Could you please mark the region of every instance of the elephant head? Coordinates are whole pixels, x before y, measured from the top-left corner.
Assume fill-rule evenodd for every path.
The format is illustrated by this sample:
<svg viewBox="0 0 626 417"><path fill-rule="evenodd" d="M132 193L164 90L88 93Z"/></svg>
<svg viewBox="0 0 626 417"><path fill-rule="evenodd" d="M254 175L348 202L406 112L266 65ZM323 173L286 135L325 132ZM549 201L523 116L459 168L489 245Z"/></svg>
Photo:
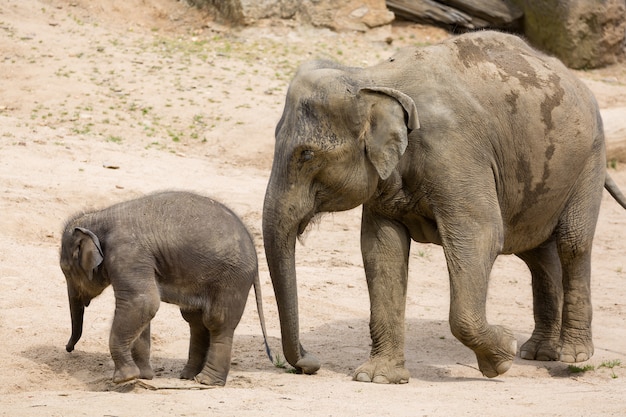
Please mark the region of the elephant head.
<svg viewBox="0 0 626 417"><path fill-rule="evenodd" d="M72 325L72 334L66 346L68 352L72 351L82 334L84 310L89 304L91 300L100 294L109 285L103 281L97 271L104 258L98 237L90 230L80 227L66 230L63 236L60 259L60 266L66 278Z"/></svg>
<svg viewBox="0 0 626 417"><path fill-rule="evenodd" d="M349 210L365 202L373 196L380 180L391 176L407 147L409 131L420 127L415 104L409 96L391 87L378 84L360 69L340 67L330 62L317 61L301 66L290 85L283 113L275 132L276 139L273 166L265 197L263 216L263 232L266 255L279 310L283 349L287 361L299 371L312 374L320 368L319 361L304 350L300 343L295 258L295 242L318 213Z"/></svg>

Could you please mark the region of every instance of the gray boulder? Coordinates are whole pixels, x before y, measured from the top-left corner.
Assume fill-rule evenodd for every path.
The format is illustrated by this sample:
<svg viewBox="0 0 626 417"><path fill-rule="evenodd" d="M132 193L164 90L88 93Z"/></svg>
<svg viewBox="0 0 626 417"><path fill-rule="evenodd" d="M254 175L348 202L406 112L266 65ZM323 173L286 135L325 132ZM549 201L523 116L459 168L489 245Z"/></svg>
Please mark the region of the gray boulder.
<svg viewBox="0 0 626 417"><path fill-rule="evenodd" d="M392 23L395 15L386 8L385 0L188 0L188 2L199 7L209 7L217 10L226 21L236 24L250 24L259 19L272 18L293 18L304 23L322 27L327 27L337 31L348 30L366 31L367 29Z"/></svg>
<svg viewBox="0 0 626 417"><path fill-rule="evenodd" d="M625 53L626 15L626 0L513 0L524 10L524 27L523 31L528 40L537 47L559 58L568 66L572 68L595 68L615 63L624 57Z"/></svg>

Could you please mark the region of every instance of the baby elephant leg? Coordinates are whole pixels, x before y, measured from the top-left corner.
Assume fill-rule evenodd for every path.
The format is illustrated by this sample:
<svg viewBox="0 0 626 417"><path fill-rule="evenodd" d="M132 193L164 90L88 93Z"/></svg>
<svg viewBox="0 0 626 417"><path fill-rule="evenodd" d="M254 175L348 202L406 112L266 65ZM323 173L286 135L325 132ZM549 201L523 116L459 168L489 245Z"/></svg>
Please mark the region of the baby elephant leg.
<svg viewBox="0 0 626 417"><path fill-rule="evenodd" d="M196 381L206 385L224 386L230 369L231 355L234 329L219 329L221 330L211 331L211 341L208 352L206 363L202 370L195 378Z"/></svg>
<svg viewBox="0 0 626 417"><path fill-rule="evenodd" d="M147 326L133 344L131 350L132 357L140 372L139 378L144 379L152 379L154 376L154 372L150 364L150 351L151 347L150 332L150 325L149 322Z"/></svg>
<svg viewBox="0 0 626 417"><path fill-rule="evenodd" d="M226 382L230 367L234 331L239 322L244 310L248 291L243 291L239 294L233 291L216 293L210 305L209 310L204 312L203 319L204 324L210 333L210 342L206 362L202 370L195 378L198 382L208 385L223 386Z"/></svg>
<svg viewBox="0 0 626 417"><path fill-rule="evenodd" d="M151 320L155 315L159 307L160 299L156 285L130 298L124 299L116 295L116 307L110 336L109 345L115 368L113 380L116 384L139 378L151 378L153 374L149 364L150 354L150 347L149 338L150 330L149 325Z"/></svg>
<svg viewBox="0 0 626 417"><path fill-rule="evenodd" d="M203 322L203 314L201 310L187 311L181 309L181 313L184 319L189 323L190 329L190 340L188 361L180 375L181 379L193 380L202 370L205 365L210 342L210 334Z"/></svg>

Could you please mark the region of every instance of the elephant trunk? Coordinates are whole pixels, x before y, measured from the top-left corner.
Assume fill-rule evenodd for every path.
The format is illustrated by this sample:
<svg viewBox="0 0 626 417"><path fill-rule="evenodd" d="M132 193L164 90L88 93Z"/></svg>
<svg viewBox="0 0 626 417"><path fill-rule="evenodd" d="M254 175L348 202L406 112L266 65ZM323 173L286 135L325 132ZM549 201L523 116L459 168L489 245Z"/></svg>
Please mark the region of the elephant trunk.
<svg viewBox="0 0 626 417"><path fill-rule="evenodd" d="M79 340L81 338L83 326L83 321L85 306L81 297L77 294L68 286L68 294L72 326L72 331L71 336L66 346L67 353L73 351L76 344Z"/></svg>
<svg viewBox="0 0 626 417"><path fill-rule="evenodd" d="M299 372L307 374L314 374L320 367L319 360L312 355L307 353L299 341L299 322L295 260L295 245L300 219L293 215L294 210L286 207L284 203L279 203L289 199L277 198L269 186L264 203L263 220L263 232L264 244L268 266L277 302L281 329L283 352L287 361Z"/></svg>

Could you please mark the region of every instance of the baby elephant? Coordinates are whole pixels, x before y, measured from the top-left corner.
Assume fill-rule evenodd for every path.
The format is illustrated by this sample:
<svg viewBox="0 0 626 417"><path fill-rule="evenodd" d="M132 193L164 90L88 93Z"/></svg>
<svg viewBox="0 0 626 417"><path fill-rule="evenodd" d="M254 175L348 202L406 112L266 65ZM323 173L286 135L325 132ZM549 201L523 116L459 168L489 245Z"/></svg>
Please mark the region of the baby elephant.
<svg viewBox="0 0 626 417"><path fill-rule="evenodd" d="M183 317L189 324L191 333L188 361L181 374L182 379L194 379L203 384L224 386L229 372L234 331L242 316L250 288L254 285L258 310L267 353L271 360L264 323L256 251L252 238L239 218L225 206L209 198L186 192L162 192L114 205L103 210L76 215L67 222L62 237L60 265L66 278L72 323L72 335L65 349L70 353L82 335L84 308L109 285L113 286L116 303L109 344L115 367L113 382L120 383L137 378L150 379L155 375L150 365L150 323L162 301L179 305Z"/></svg>

